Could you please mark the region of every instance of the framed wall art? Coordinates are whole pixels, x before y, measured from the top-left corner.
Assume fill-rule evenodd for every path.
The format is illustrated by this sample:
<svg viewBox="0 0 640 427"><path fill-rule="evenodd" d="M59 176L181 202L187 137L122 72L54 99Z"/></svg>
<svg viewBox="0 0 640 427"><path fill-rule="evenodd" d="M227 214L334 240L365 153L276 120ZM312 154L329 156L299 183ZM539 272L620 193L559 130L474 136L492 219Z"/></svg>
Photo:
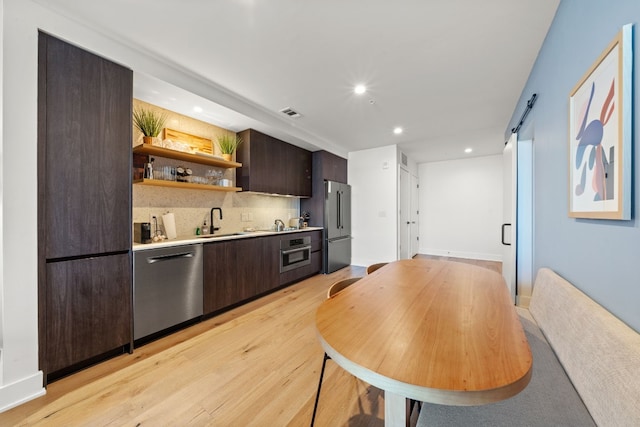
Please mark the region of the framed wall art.
<svg viewBox="0 0 640 427"><path fill-rule="evenodd" d="M569 216L576 218L589 218L627 220L631 218L632 104L632 24L624 26L604 52L600 56L574 88L569 97Z"/></svg>

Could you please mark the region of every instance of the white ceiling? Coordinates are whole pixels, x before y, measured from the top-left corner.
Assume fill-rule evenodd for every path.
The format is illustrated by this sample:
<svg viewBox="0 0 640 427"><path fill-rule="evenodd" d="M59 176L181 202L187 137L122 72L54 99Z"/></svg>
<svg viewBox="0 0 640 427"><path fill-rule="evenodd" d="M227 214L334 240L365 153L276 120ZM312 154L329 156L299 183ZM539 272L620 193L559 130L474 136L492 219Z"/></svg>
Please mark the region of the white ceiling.
<svg viewBox="0 0 640 427"><path fill-rule="evenodd" d="M397 143L417 163L464 157L464 147L474 147L473 155L497 154L503 149L504 133L560 0L317 0L113 0L98 2L82 0L38 0L42 4L143 51L188 70L236 99L234 110L186 93L151 76L135 73L135 97L238 131L251 126L302 147L344 153ZM277 112L287 106L303 115L295 120ZM359 97L352 92L357 83L367 84L368 91ZM397 137L391 130L400 125L405 132ZM200 116L192 113L196 104L205 110Z"/></svg>

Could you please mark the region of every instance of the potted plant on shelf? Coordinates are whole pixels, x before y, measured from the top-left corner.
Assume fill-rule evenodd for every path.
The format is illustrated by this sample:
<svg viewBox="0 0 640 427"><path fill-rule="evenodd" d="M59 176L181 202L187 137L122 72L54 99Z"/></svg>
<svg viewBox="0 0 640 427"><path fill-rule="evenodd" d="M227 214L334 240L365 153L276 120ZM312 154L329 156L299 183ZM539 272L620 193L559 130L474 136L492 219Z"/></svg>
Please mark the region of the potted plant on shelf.
<svg viewBox="0 0 640 427"><path fill-rule="evenodd" d="M143 135L143 140L145 144L152 144L154 138L158 136L163 128L166 120L166 116L149 109L142 108L138 108L133 111L133 124Z"/></svg>
<svg viewBox="0 0 640 427"><path fill-rule="evenodd" d="M235 152L237 148L242 142L242 138L236 135L224 134L217 137L218 145L223 158L228 161L231 161L233 153Z"/></svg>

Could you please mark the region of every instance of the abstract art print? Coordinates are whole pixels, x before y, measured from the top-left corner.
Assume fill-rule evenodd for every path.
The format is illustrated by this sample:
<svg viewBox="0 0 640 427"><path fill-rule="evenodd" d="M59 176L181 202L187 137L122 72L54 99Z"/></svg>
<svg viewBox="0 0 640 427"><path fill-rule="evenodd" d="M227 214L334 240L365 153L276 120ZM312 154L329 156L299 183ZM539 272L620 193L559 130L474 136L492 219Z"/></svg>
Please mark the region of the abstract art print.
<svg viewBox="0 0 640 427"><path fill-rule="evenodd" d="M632 52L631 44L632 32L632 24L624 26L613 41L575 87L569 96L569 216L576 218L591 218L627 220L631 218L631 154L632 98L631 94Z"/></svg>

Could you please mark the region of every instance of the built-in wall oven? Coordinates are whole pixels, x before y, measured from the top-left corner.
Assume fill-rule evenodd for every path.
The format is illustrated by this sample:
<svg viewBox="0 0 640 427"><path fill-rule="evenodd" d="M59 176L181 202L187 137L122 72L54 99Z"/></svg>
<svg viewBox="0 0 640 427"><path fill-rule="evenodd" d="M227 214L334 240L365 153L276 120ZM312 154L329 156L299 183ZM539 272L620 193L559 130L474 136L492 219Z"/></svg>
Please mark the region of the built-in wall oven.
<svg viewBox="0 0 640 427"><path fill-rule="evenodd" d="M288 271L308 265L311 263L311 236L306 236L305 237L291 238L285 238L280 241L280 273Z"/></svg>

